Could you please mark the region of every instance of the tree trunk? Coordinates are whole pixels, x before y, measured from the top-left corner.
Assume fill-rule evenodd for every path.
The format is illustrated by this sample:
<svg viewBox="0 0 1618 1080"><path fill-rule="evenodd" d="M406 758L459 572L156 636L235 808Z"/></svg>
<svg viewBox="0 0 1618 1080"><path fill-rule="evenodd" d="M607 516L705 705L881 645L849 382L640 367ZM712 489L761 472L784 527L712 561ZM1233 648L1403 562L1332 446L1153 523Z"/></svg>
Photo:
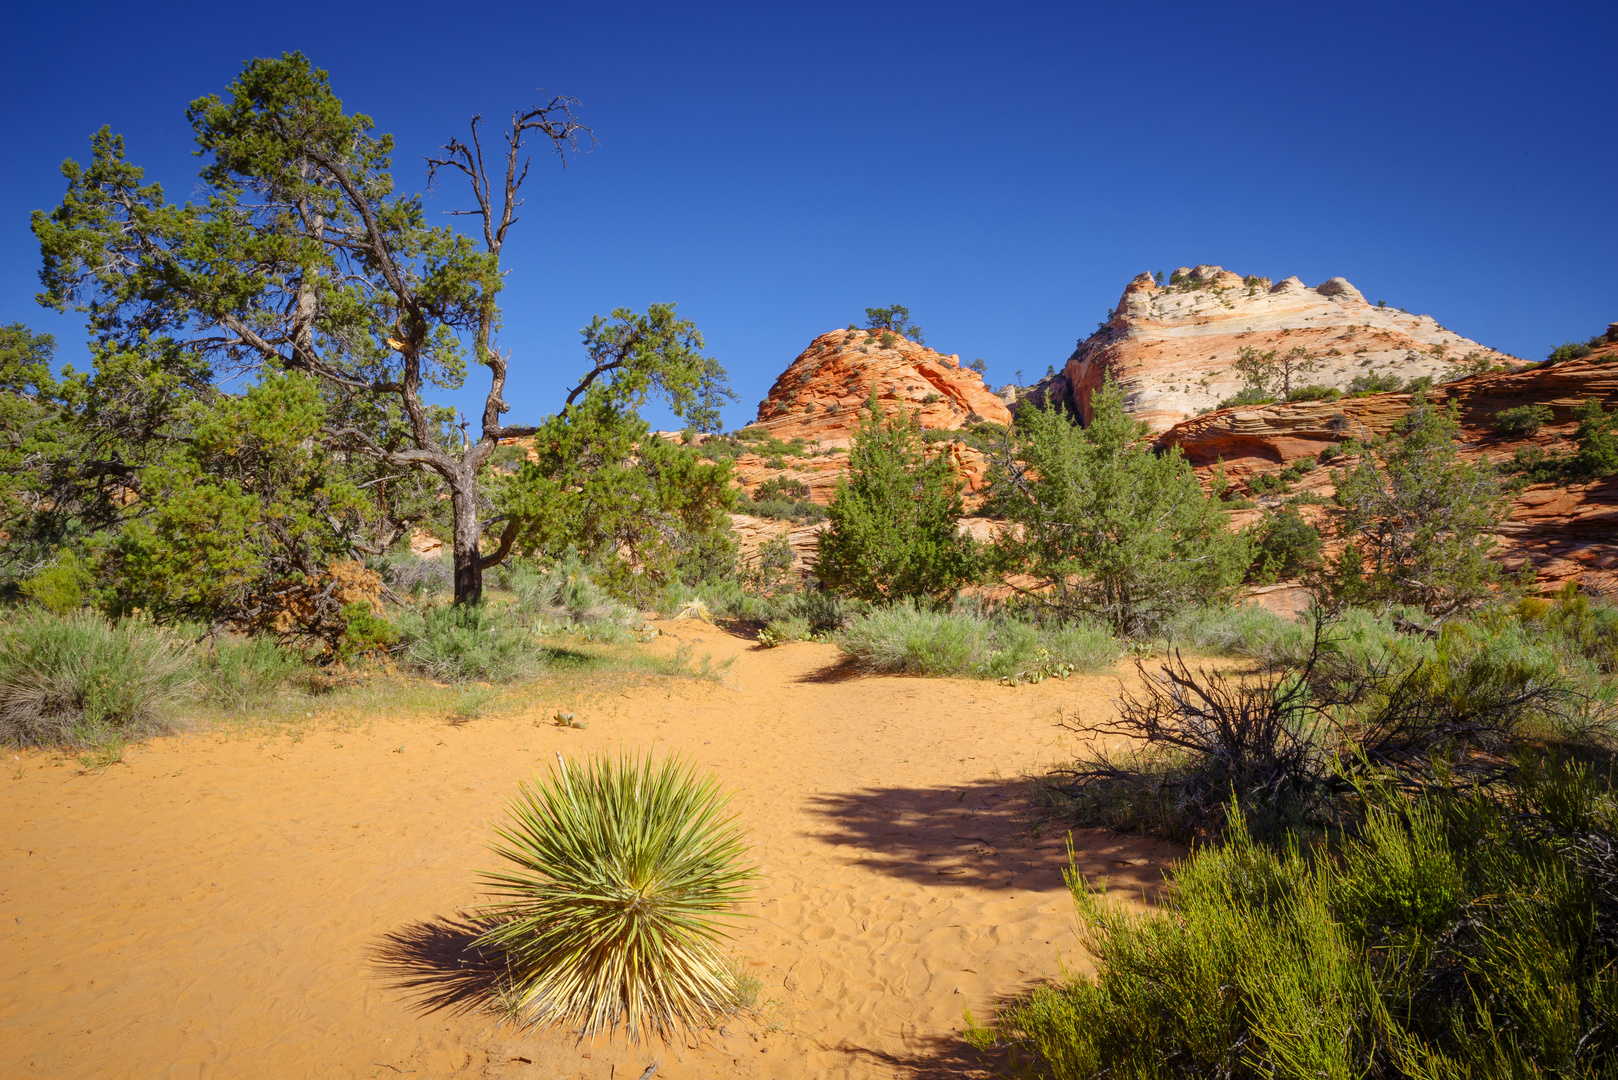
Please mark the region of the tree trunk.
<svg viewBox="0 0 1618 1080"><path fill-rule="evenodd" d="M453 518L453 537L452 546L454 573L454 603L459 604L476 604L482 599L482 575L480 545L480 524L476 499L475 474L470 469L450 481Z"/></svg>

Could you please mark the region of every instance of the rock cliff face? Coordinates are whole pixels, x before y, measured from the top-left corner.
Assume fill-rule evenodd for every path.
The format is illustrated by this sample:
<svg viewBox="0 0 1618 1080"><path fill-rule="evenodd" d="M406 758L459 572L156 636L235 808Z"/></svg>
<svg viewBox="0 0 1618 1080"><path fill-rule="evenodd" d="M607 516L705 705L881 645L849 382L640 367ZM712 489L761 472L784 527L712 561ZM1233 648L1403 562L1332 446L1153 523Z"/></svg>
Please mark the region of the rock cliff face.
<svg viewBox="0 0 1618 1080"><path fill-rule="evenodd" d="M887 415L916 412L924 428L955 430L979 420L1008 425L1011 416L1004 401L990 390L977 372L959 367L959 356L947 356L896 335L858 331L835 331L818 336L779 377L760 406L756 424L781 440L799 437L830 447L850 445L861 407L875 387L879 407Z"/></svg>
<svg viewBox="0 0 1618 1080"><path fill-rule="evenodd" d="M1396 374L1402 379L1440 375L1447 366L1470 358L1508 365L1514 359L1441 327L1433 319L1371 304L1347 281L1335 277L1311 289L1294 276L1278 282L1235 274L1213 265L1177 269L1162 287L1147 273L1130 282L1107 324L1080 344L1047 392L1067 402L1087 423L1090 398L1108 373L1125 390L1129 409L1159 433L1240 391L1244 380L1232 368L1244 346L1283 356L1297 349L1318 368L1293 380L1295 385L1317 384L1345 390L1354 378L1371 372Z"/></svg>
<svg viewBox="0 0 1618 1080"><path fill-rule="evenodd" d="M1181 422L1159 436L1159 447L1178 446L1205 475L1217 461L1231 479L1247 484L1260 475L1278 473L1301 458L1315 456L1337 442L1350 437L1363 439L1386 433L1410 408L1410 394L1386 393L1329 402L1279 403L1257 408L1222 410ZM1433 398L1456 402L1463 433L1462 455L1508 461L1521 446L1534 445L1559 454L1573 449L1568 441L1577 425L1570 411L1592 396L1611 408L1618 404L1618 342L1598 349L1589 358L1512 373L1484 374L1433 388ZM1516 493L1510 514L1498 531L1504 565L1513 571L1526 561L1534 564L1539 589L1549 593L1569 579L1596 593L1618 597L1618 477L1588 483L1534 484ZM1494 431L1493 417L1504 409L1533 404L1549 406L1554 417L1532 436L1507 436ZM1296 481L1296 489L1330 497L1333 491L1329 469L1314 468ZM1324 525L1334 516L1330 507L1312 507L1308 513ZM1232 516L1237 527L1258 515L1255 511Z"/></svg>

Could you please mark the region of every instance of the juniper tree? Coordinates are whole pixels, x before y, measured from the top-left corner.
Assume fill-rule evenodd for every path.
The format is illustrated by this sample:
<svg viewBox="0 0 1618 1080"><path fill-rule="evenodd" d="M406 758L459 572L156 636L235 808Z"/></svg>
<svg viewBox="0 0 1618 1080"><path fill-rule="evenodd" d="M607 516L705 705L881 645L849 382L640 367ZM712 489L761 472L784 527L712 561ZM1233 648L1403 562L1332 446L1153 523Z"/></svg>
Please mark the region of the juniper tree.
<svg viewBox="0 0 1618 1080"><path fill-rule="evenodd" d="M820 536L816 574L824 584L838 592L869 601L915 600L940 601L977 575L975 543L957 525L964 512L960 484L945 453L927 454L917 417L882 418L872 394L849 453L849 467L828 510L830 528Z"/></svg>
<svg viewBox="0 0 1618 1080"><path fill-rule="evenodd" d="M562 162L592 135L575 117L576 100L559 95L512 114L498 153L485 157L480 117L473 117L467 143L452 138L428 164L428 181L458 175L472 193L473 235L427 223L422 196L399 192L390 171L394 142L362 114L345 112L323 72L300 53L249 61L224 95L199 98L187 112L203 162L201 200L175 205L124 156L123 140L104 127L94 138L91 164L64 163L69 192L54 212L33 217L44 258L42 302L61 310L74 306L88 315L94 350L192 385L294 371L317 378L330 405L320 434L332 447L373 460L379 473L418 471L434 477L450 504L455 598L460 603L480 598L483 571L507 555L522 523L509 518L495 553L481 551L484 518L477 478L502 439L533 434L538 426L504 424L509 355L497 345L503 252L530 168L529 144L555 152ZM585 330L586 346L602 353L582 387L603 377L631 398L653 390L667 395L676 414L707 418L726 392L718 365L699 357L700 344L656 311L642 318L621 311ZM460 424L428 395L463 385L470 364L486 367L489 377L480 415Z"/></svg>
<svg viewBox="0 0 1618 1080"><path fill-rule="evenodd" d="M1388 437L1361 448L1356 465L1332 472L1337 503L1345 509L1338 528L1351 545L1337 559L1330 586L1337 600L1414 604L1439 617L1472 607L1488 597L1500 581L1500 568L1490 557L1498 545L1493 531L1507 512L1507 497L1489 460L1466 461L1459 454L1460 428L1455 404L1441 408L1419 391L1413 396L1412 407Z"/></svg>
<svg viewBox="0 0 1618 1080"><path fill-rule="evenodd" d="M1013 527L1003 532L997 546L1001 568L1033 577L1024 593L1062 618L1089 616L1104 619L1123 635L1149 634L1177 609L1211 602L1232 593L1251 561L1249 538L1229 531L1226 515L1203 489L1177 446L1158 454L1147 439L1147 426L1125 413L1123 394L1109 378L1092 398L1092 419L1087 427L1076 427L1060 407L1023 409L992 473L993 506Z"/></svg>

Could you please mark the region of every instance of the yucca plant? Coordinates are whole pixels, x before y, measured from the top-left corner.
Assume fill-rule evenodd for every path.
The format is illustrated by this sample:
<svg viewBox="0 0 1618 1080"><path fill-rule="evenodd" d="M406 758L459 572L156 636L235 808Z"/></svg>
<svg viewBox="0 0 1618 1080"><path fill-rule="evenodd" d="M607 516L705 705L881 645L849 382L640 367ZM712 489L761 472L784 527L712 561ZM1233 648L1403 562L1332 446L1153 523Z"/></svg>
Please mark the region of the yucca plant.
<svg viewBox="0 0 1618 1080"><path fill-rule="evenodd" d="M633 1039L648 1031L663 1035L712 1023L736 999L735 974L721 947L734 906L748 895L757 871L745 860L746 841L734 815L726 814L729 796L680 759L616 755L574 764L563 759L549 777L522 785L491 849L514 866L485 874L482 882L503 899L481 912L499 922L478 940L501 953L507 970L504 988L511 1012L535 1024L567 1023L592 1036L623 1026Z"/></svg>

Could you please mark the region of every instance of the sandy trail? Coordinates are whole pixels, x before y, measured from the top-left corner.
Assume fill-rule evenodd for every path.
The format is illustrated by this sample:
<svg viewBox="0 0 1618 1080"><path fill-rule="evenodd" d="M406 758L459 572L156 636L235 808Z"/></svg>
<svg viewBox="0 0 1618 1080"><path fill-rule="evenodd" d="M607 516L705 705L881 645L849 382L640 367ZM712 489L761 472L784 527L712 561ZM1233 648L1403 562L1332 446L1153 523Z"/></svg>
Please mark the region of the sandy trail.
<svg viewBox="0 0 1618 1080"><path fill-rule="evenodd" d="M586 732L545 724L556 703L533 699L521 713L463 723L380 719L360 730L311 730L301 737L178 736L131 749L123 764L89 774L43 754L10 761L0 784L0 1077L468 1077L637 1079L654 1060L660 1077L907 1077L980 1075L980 1059L958 1040L964 1007L984 1017L997 999L1067 967L1085 968L1060 872L1065 834L1028 835L1020 825L1018 773L1071 755L1071 739L1054 726L1059 710L1081 722L1105 716L1118 681L1110 675L1013 688L969 681L838 675L835 647L803 644L763 651L726 632L685 622L663 626L698 650L737 659L723 686L681 680L598 694L576 708ZM578 1043L569 1033L517 1031L476 1007L483 974L465 951L477 871L493 864L484 846L517 782L567 755L618 747L681 752L715 771L735 796L765 876L735 944L737 956L763 983L757 1015L736 1020L700 1045ZM1097 832L1076 834L1080 866L1130 896L1156 885L1175 847Z"/></svg>

